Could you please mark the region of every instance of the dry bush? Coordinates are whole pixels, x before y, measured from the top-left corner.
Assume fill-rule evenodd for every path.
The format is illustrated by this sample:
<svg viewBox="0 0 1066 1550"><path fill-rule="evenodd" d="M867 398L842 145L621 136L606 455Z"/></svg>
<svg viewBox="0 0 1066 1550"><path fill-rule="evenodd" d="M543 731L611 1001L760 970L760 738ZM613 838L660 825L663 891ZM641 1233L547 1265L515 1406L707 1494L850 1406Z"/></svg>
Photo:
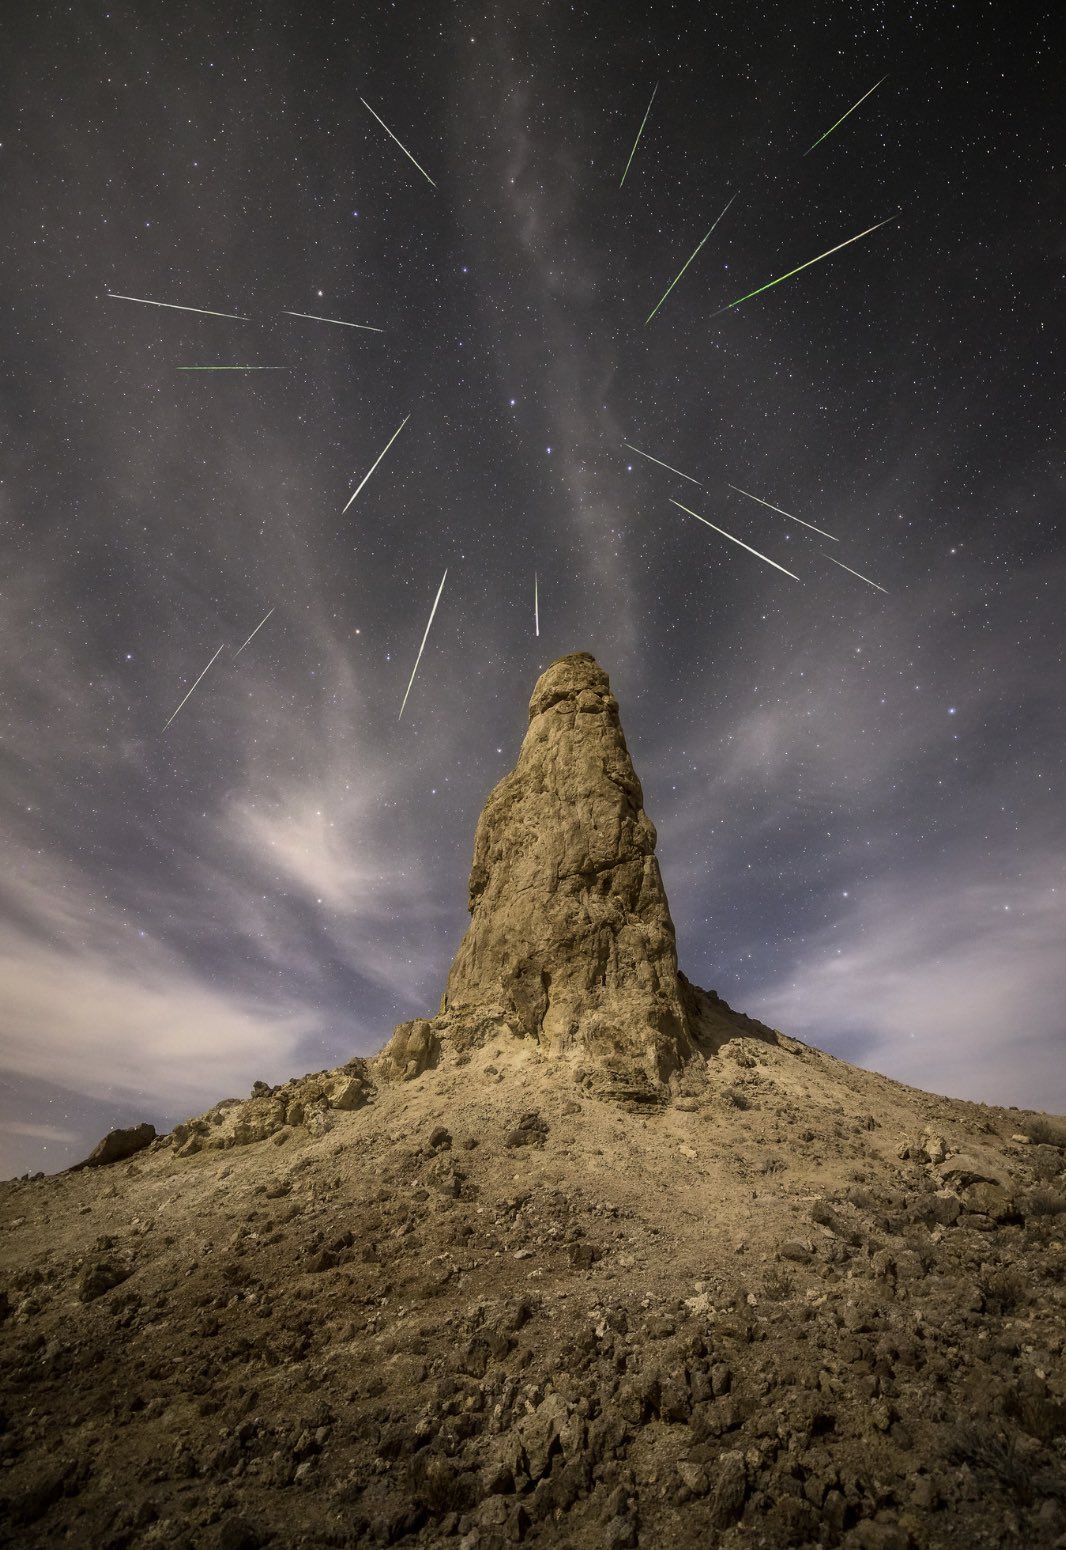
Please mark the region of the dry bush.
<svg viewBox="0 0 1066 1550"><path fill-rule="evenodd" d="M1027 1217L1055 1217L1066 1213L1066 1197L1048 1190L1037 1190L1028 1196L1025 1202L1025 1213Z"/></svg>
<svg viewBox="0 0 1066 1550"><path fill-rule="evenodd" d="M795 1286L795 1277L785 1269L774 1268L767 1271L763 1277L762 1288L763 1294L766 1299L779 1302L787 1300L793 1293Z"/></svg>
<svg viewBox="0 0 1066 1550"><path fill-rule="evenodd" d="M946 1454L953 1462L966 1464L972 1468L980 1485L987 1487L999 1487L1024 1505L1032 1501L1033 1480L1030 1462L1018 1448L1016 1435L1012 1432L1001 1431L985 1421L959 1423L952 1428L947 1439Z"/></svg>
<svg viewBox="0 0 1066 1550"><path fill-rule="evenodd" d="M1035 1115L1022 1122L1021 1130L1035 1144L1051 1146L1066 1150L1066 1122L1042 1115Z"/></svg>
<svg viewBox="0 0 1066 1550"><path fill-rule="evenodd" d="M983 1299L985 1312L995 1316L1002 1316L1013 1312L1028 1301L1028 1289L1024 1277L1016 1270L1008 1268L1000 1270L985 1270L977 1279L977 1285Z"/></svg>

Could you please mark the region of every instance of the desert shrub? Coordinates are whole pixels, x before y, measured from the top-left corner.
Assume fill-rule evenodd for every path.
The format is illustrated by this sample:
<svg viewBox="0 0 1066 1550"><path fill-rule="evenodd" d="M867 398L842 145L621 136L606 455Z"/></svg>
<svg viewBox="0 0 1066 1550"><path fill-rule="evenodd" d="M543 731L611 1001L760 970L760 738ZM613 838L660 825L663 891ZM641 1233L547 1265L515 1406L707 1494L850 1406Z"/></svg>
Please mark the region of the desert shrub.
<svg viewBox="0 0 1066 1550"><path fill-rule="evenodd" d="M767 1157L763 1162L761 1166L761 1172L765 1175L780 1173L786 1171L788 1164L783 1158L777 1157Z"/></svg>
<svg viewBox="0 0 1066 1550"><path fill-rule="evenodd" d="M1040 1181L1049 1182L1057 1178L1064 1170L1064 1154L1054 1148L1042 1146L1033 1149L1028 1158L1029 1165L1035 1178Z"/></svg>
<svg viewBox="0 0 1066 1550"><path fill-rule="evenodd" d="M947 1441L946 1453L952 1462L966 1464L972 1468L980 1485L998 1487L1011 1495L1022 1505L1032 1501L1033 1481L1030 1463L1018 1447L1016 1433L998 1430L987 1421L960 1423L951 1428Z"/></svg>
<svg viewBox="0 0 1066 1550"><path fill-rule="evenodd" d="M1022 1122L1022 1131L1034 1144L1045 1145L1066 1149L1066 1123L1048 1116L1035 1115Z"/></svg>
<svg viewBox="0 0 1066 1550"><path fill-rule="evenodd" d="M1050 1190L1035 1190L1027 1198L1025 1204L1025 1213L1027 1217L1055 1217L1066 1213L1066 1198Z"/></svg>
<svg viewBox="0 0 1066 1550"><path fill-rule="evenodd" d="M1066 1435L1066 1405L1047 1394L1012 1389L1006 1395L1003 1402L1003 1412L1006 1417L1017 1424L1027 1435L1044 1443L1052 1442Z"/></svg>
<svg viewBox="0 0 1066 1550"><path fill-rule="evenodd" d="M739 1066L746 1069L751 1069L755 1067L756 1061L751 1055L741 1048L736 1048L729 1046L727 1051L731 1059Z"/></svg>
<svg viewBox="0 0 1066 1550"><path fill-rule="evenodd" d="M762 1289L764 1297L771 1301L786 1301L791 1295L795 1286L795 1278L790 1272L782 1268L775 1267L767 1271L763 1278Z"/></svg>
<svg viewBox="0 0 1066 1550"><path fill-rule="evenodd" d="M470 1477L463 1476L453 1461L429 1449L416 1454L408 1466L409 1487L414 1500L438 1516L451 1511L461 1511L473 1505L476 1498Z"/></svg>
<svg viewBox="0 0 1066 1550"><path fill-rule="evenodd" d="M1027 1287L1024 1277L1014 1269L986 1270L977 1277L977 1285L983 1299L985 1312L995 1316L1001 1316L1011 1313L1027 1301Z"/></svg>
<svg viewBox="0 0 1066 1550"><path fill-rule="evenodd" d="M725 1088L722 1094L723 1101L728 1105L739 1110L748 1110L751 1106L750 1099L743 1091L735 1087Z"/></svg>

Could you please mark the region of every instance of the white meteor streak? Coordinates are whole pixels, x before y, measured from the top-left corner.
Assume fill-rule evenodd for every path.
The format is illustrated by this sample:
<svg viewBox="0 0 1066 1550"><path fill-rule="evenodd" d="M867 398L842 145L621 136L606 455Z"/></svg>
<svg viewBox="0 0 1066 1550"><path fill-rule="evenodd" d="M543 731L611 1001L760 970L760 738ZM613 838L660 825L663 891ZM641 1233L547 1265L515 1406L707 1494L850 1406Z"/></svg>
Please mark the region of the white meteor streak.
<svg viewBox="0 0 1066 1550"><path fill-rule="evenodd" d="M354 501L408 421L411 415L408 415L401 424L393 435L349 499L342 513L346 512Z"/></svg>
<svg viewBox="0 0 1066 1550"><path fill-rule="evenodd" d="M779 513L833 541L840 541L834 536L801 519L738 487L728 484L727 487L757 502L774 511Z"/></svg>
<svg viewBox="0 0 1066 1550"><path fill-rule="evenodd" d="M402 717L418 668L443 589L448 572L446 568L436 595L426 628L403 700L399 714L398 721Z"/></svg>
<svg viewBox="0 0 1066 1550"><path fill-rule="evenodd" d="M847 571L876 589L887 595L887 590L851 568L829 555L822 552L823 556Z"/></svg>
<svg viewBox="0 0 1066 1550"><path fill-rule="evenodd" d="M186 702L210 667L224 648L220 646L210 661L201 673L168 721L163 728L164 732L169 726L180 710Z"/></svg>
<svg viewBox="0 0 1066 1550"><path fill-rule="evenodd" d="M400 147L403 152L432 186L436 188L435 183L398 138L388 127L376 112L361 96L359 99L386 132Z"/></svg>
<svg viewBox="0 0 1066 1550"><path fill-rule="evenodd" d="M282 309L282 315L328 323L366 331L385 332L380 328L314 315Z"/></svg>
<svg viewBox="0 0 1066 1550"><path fill-rule="evenodd" d="M535 624L535 634L539 639L539 605L538 582L537 575L535 571L534 584L534 602Z"/></svg>
<svg viewBox="0 0 1066 1550"><path fill-rule="evenodd" d="M671 498L671 502L709 527L775 568L794 579L800 581L798 577L750 546L726 532L688 508Z"/></svg>
<svg viewBox="0 0 1066 1550"><path fill-rule="evenodd" d="M140 304L149 305L175 310L181 310L199 314L245 321L250 321L251 319L242 315L231 314L175 304L166 303L107 292L106 295L112 299L123 299Z"/></svg>
<svg viewBox="0 0 1066 1550"><path fill-rule="evenodd" d="M676 474L680 477L701 487L700 482L685 474L668 464L637 448L633 445L623 440L623 445L642 456Z"/></svg>
<svg viewBox="0 0 1066 1550"><path fill-rule="evenodd" d="M239 656L254 636L275 610L272 608L251 633L247 639L234 655L234 659Z"/></svg>

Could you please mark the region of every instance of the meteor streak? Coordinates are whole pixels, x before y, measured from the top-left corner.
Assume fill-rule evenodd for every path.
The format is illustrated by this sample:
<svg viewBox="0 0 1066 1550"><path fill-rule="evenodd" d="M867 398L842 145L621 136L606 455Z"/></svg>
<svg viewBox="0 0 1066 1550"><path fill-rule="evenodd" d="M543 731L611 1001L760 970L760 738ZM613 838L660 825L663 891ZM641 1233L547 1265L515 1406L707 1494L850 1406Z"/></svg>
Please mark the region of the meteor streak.
<svg viewBox="0 0 1066 1550"><path fill-rule="evenodd" d="M180 366L175 369L179 371L237 371L241 372L256 371L287 371L293 369L288 366L258 365L208 365L206 366Z"/></svg>
<svg viewBox="0 0 1066 1550"><path fill-rule="evenodd" d="M680 279L725 214L737 195L734 194L691 255L645 321L645 327L649 323Z"/></svg>
<svg viewBox="0 0 1066 1550"><path fill-rule="evenodd" d="M376 112L361 96L359 99L386 132L400 147L403 152L432 186L436 188L435 183L402 143L388 127Z"/></svg>
<svg viewBox="0 0 1066 1550"><path fill-rule="evenodd" d="M642 456L676 474L680 477L699 486L700 482L695 480L689 476L684 474L679 470L644 452L624 440L623 445Z"/></svg>
<svg viewBox="0 0 1066 1550"><path fill-rule="evenodd" d="M807 261L793 270L773 280L718 310L712 317L717 317L797 274L807 268L876 230L898 217L889 217L811 260Z"/></svg>
<svg viewBox="0 0 1066 1550"><path fill-rule="evenodd" d="M273 607L255 628L244 643L234 655L234 659L239 656L254 636L275 610Z"/></svg>
<svg viewBox="0 0 1066 1550"><path fill-rule="evenodd" d="M282 308L282 315L318 321L367 331L384 332L384 330L376 327L323 317L318 315L304 314L300 312L288 311Z"/></svg>
<svg viewBox="0 0 1066 1550"><path fill-rule="evenodd" d="M251 319L242 315L238 315L167 303L106 292L107 296L113 299L123 299L141 304L155 306L175 310L179 310L206 315L245 321L250 321Z"/></svg>
<svg viewBox="0 0 1066 1550"><path fill-rule="evenodd" d="M443 576L430 614L425 633L422 640L411 676L403 700L398 718L401 719L413 684L440 598L448 572L446 568Z"/></svg>
<svg viewBox="0 0 1066 1550"><path fill-rule="evenodd" d="M349 499L342 513L346 512L354 501L408 421L411 415L408 415L393 435Z"/></svg>
<svg viewBox="0 0 1066 1550"><path fill-rule="evenodd" d="M729 534L690 509L671 498L671 503L727 538L754 555L785 574L798 581L801 579L742 541Z"/></svg>
<svg viewBox="0 0 1066 1550"><path fill-rule="evenodd" d="M748 492L729 484L727 487L777 512L833 541L840 541L832 535L797 517Z"/></svg>
<svg viewBox="0 0 1066 1550"><path fill-rule="evenodd" d="M163 728L164 732L171 723L193 692L210 667L224 648L220 646L205 668L201 673L168 721Z"/></svg>
<svg viewBox="0 0 1066 1550"><path fill-rule="evenodd" d="M804 153L804 157L820 144L863 102L868 98L887 77L887 75L880 80L866 93L811 146Z"/></svg>
<svg viewBox="0 0 1066 1550"><path fill-rule="evenodd" d="M659 83L656 83L645 114L639 129L619 185L620 189L624 183L651 110Z"/></svg>
<svg viewBox="0 0 1066 1550"><path fill-rule="evenodd" d="M831 556L822 552L823 556L847 571L876 589L887 595L887 589L880 586L851 568L836 560Z"/></svg>
<svg viewBox="0 0 1066 1550"><path fill-rule="evenodd" d="M539 639L539 606L538 583L537 575L535 571L534 584L534 601L535 623L535 634Z"/></svg>

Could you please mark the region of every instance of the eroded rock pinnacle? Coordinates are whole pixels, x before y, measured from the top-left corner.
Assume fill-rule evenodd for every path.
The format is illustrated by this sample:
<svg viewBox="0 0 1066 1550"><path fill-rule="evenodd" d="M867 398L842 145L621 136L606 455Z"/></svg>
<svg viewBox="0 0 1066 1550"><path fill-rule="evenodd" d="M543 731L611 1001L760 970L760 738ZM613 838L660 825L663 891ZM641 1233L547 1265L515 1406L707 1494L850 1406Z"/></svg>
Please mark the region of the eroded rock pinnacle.
<svg viewBox="0 0 1066 1550"><path fill-rule="evenodd" d="M607 675L590 654L579 652L558 660L538 679L529 705L529 724L515 768L491 792L477 827L469 890L471 921L452 965L441 1013L430 1024L402 1025L396 1036L406 1048L416 1028L421 1048L435 1037L475 1038L505 1024L514 1035L535 1039L546 1053L589 1065L601 1086L625 1096L651 1097L694 1050L677 960L674 929L654 852L657 832L644 810L642 789L629 754Z"/></svg>

